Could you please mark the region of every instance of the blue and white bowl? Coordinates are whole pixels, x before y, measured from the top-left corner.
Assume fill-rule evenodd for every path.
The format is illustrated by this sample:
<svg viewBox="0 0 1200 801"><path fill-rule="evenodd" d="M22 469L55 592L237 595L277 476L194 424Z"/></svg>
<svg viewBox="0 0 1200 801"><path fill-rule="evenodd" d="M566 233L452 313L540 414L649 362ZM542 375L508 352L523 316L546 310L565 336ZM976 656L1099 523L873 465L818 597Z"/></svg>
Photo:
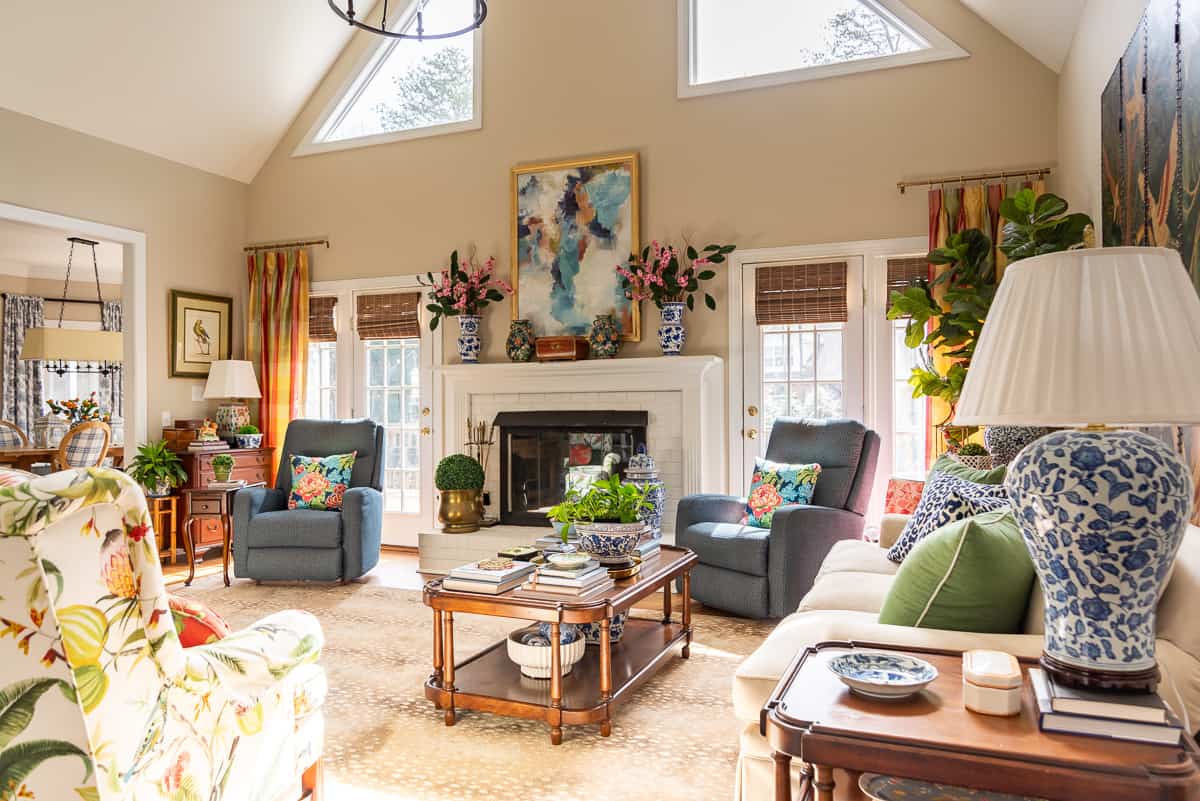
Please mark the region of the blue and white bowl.
<svg viewBox="0 0 1200 801"><path fill-rule="evenodd" d="M632 523L590 523L576 522L572 527L579 535L579 549L595 557L602 564L618 564L626 562L636 552L638 543L648 530L646 523L642 521Z"/></svg>
<svg viewBox="0 0 1200 801"><path fill-rule="evenodd" d="M854 692L870 698L887 700L905 698L916 694L937 678L938 672L934 666L923 660L901 654L877 651L852 651L835 656L826 665L845 684Z"/></svg>

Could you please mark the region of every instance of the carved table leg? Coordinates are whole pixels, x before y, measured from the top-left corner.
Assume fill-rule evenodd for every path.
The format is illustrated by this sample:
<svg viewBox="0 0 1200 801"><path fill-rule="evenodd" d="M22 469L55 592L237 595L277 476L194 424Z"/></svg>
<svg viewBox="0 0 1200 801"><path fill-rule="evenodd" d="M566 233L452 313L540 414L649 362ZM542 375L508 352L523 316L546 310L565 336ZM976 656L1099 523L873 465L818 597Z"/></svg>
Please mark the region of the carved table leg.
<svg viewBox="0 0 1200 801"><path fill-rule="evenodd" d="M670 624L672 620L672 595L671 582L669 581L663 586L663 613L662 624Z"/></svg>
<svg viewBox="0 0 1200 801"><path fill-rule="evenodd" d="M605 718L600 725L600 736L608 737L611 733L611 712L610 703L612 687L611 650L611 618L605 617L600 622L600 680L601 702L605 707Z"/></svg>
<svg viewBox="0 0 1200 801"><path fill-rule="evenodd" d="M442 636L443 616L441 610L434 609L433 614L434 618L433 633L433 667L432 680L435 685L439 687L443 686L443 647ZM440 701L435 705L440 708Z"/></svg>
<svg viewBox="0 0 1200 801"><path fill-rule="evenodd" d="M232 520L229 515L221 514L221 520L223 539L223 550L222 554L223 568L223 578L225 587L229 587L231 583L229 573L229 564L232 541Z"/></svg>
<svg viewBox="0 0 1200 801"><path fill-rule="evenodd" d="M814 771L815 779L814 783L815 791L815 801L834 801L834 791L835 785L833 769L829 767L818 765L814 765Z"/></svg>
<svg viewBox="0 0 1200 801"><path fill-rule="evenodd" d="M550 624L551 636L551 670L550 701L551 713L550 717L551 731L551 741L553 745L560 745L562 741L562 717L561 713L562 675L560 624L554 621Z"/></svg>
<svg viewBox="0 0 1200 801"><path fill-rule="evenodd" d="M455 722L454 687L455 658L454 653L453 624L453 613L446 610L443 614L444 621L443 646L443 673L444 689L450 693L444 716L446 726L453 726Z"/></svg>
<svg viewBox="0 0 1200 801"><path fill-rule="evenodd" d="M691 598L690 593L690 571L684 573L682 577L682 624L686 634L685 642L681 654L682 658L687 659L690 657L690 647L692 640L692 631L690 602Z"/></svg>
<svg viewBox="0 0 1200 801"><path fill-rule="evenodd" d="M184 547L189 569L188 576L184 583L186 586L190 586L194 578L195 568L195 557L194 542L192 534L192 528L195 518L190 516L184 521L183 531Z"/></svg>
<svg viewBox="0 0 1200 801"><path fill-rule="evenodd" d="M773 752L772 757L774 764L774 801L791 801L791 756L781 752Z"/></svg>

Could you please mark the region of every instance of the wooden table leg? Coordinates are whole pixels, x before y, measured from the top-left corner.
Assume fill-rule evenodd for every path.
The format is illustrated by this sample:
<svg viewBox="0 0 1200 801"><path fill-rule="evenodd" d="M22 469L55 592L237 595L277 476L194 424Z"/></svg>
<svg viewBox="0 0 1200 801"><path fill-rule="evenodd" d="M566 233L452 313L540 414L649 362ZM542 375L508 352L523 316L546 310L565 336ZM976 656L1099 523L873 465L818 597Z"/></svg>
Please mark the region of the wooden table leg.
<svg viewBox="0 0 1200 801"><path fill-rule="evenodd" d="M448 691L449 697L448 703L445 709L444 719L447 726L453 726L455 722L454 687L455 658L454 653L453 628L453 614L450 610L443 613L444 622L443 645L444 649L443 658L443 671L444 689Z"/></svg>
<svg viewBox="0 0 1200 801"><path fill-rule="evenodd" d="M562 717L561 713L562 679L561 647L560 626L559 622L552 622L550 626L551 636L551 666L550 705L551 741L553 745L560 745L562 741Z"/></svg>
<svg viewBox="0 0 1200 801"><path fill-rule="evenodd" d="M301 780L302 799L306 801L323 801L324 797L323 772L323 761L319 758L303 772Z"/></svg>
<svg viewBox="0 0 1200 801"><path fill-rule="evenodd" d="M433 635L433 670L432 679L436 686L442 686L443 678L443 649L442 636L443 616L441 610L433 609L434 618Z"/></svg>
<svg viewBox="0 0 1200 801"><path fill-rule="evenodd" d="M684 573L682 577L682 625L686 633L686 638L681 654L682 658L687 659L690 657L690 647L692 640L692 629L690 603L691 599L690 592L690 571Z"/></svg>
<svg viewBox="0 0 1200 801"><path fill-rule="evenodd" d="M818 765L814 765L814 773L815 801L834 801L834 793L835 785L833 769L829 767Z"/></svg>
<svg viewBox="0 0 1200 801"><path fill-rule="evenodd" d="M608 737L611 733L611 709L610 705L612 685L611 650L611 618L605 617L600 622L600 680L601 702L605 707L605 717L600 726L600 736Z"/></svg>
<svg viewBox="0 0 1200 801"><path fill-rule="evenodd" d="M173 496L170 500L169 510L170 530L170 565L176 565L178 560L177 553L177 501Z"/></svg>
<svg viewBox="0 0 1200 801"><path fill-rule="evenodd" d="M229 588L230 585L229 567L232 533L231 516L224 514L221 517L223 544L223 571L224 585Z"/></svg>
<svg viewBox="0 0 1200 801"><path fill-rule="evenodd" d="M662 624L670 624L672 620L672 595L671 582L669 581L663 586L663 611Z"/></svg>
<svg viewBox="0 0 1200 801"><path fill-rule="evenodd" d="M773 752L772 757L774 764L774 801L791 801L791 756L781 752Z"/></svg>
<svg viewBox="0 0 1200 801"><path fill-rule="evenodd" d="M190 586L194 578L195 568L195 561L194 542L192 534L192 526L195 520L195 517L188 517L185 521L183 528L184 548L189 570L187 579L184 581L185 586Z"/></svg>

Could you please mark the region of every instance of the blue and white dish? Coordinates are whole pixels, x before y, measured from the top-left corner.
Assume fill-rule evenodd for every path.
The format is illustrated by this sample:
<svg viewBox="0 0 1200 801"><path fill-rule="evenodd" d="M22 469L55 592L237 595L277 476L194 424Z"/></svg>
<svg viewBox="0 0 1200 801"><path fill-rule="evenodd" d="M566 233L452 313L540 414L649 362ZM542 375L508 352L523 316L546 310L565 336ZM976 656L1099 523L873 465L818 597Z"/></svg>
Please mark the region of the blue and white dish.
<svg viewBox="0 0 1200 801"><path fill-rule="evenodd" d="M929 662L902 654L876 651L850 651L831 658L827 663L828 668L854 692L870 698L890 700L909 697L916 694L937 678L939 672Z"/></svg>
<svg viewBox="0 0 1200 801"><path fill-rule="evenodd" d="M859 780L859 789L873 801L1036 801L1027 797L975 789L925 782L911 779L874 774L863 774Z"/></svg>

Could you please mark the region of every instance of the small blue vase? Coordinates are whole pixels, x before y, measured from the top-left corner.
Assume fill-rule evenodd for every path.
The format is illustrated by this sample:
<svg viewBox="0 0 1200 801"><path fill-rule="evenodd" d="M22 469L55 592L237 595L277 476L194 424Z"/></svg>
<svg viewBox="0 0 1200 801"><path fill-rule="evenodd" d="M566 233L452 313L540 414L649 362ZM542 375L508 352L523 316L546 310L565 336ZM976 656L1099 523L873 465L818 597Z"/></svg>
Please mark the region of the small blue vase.
<svg viewBox="0 0 1200 801"><path fill-rule="evenodd" d="M479 334L480 315L458 315L460 333L458 340L458 348L462 363L477 363L481 347L481 338Z"/></svg>
<svg viewBox="0 0 1200 801"><path fill-rule="evenodd" d="M1155 616L1158 602L1186 529L1191 507L1191 482L1188 468L1163 441L1134 431L1065 431L1050 434L1025 447L1010 466L1005 485L1045 596L1045 639L1042 664L1057 680L1078 686L1112 689L1152 688L1157 678Z"/></svg>
<svg viewBox="0 0 1200 801"><path fill-rule="evenodd" d="M681 355L686 339L686 330L683 324L684 301L668 301L663 303L661 311L661 324L658 330L661 351L664 356Z"/></svg>

